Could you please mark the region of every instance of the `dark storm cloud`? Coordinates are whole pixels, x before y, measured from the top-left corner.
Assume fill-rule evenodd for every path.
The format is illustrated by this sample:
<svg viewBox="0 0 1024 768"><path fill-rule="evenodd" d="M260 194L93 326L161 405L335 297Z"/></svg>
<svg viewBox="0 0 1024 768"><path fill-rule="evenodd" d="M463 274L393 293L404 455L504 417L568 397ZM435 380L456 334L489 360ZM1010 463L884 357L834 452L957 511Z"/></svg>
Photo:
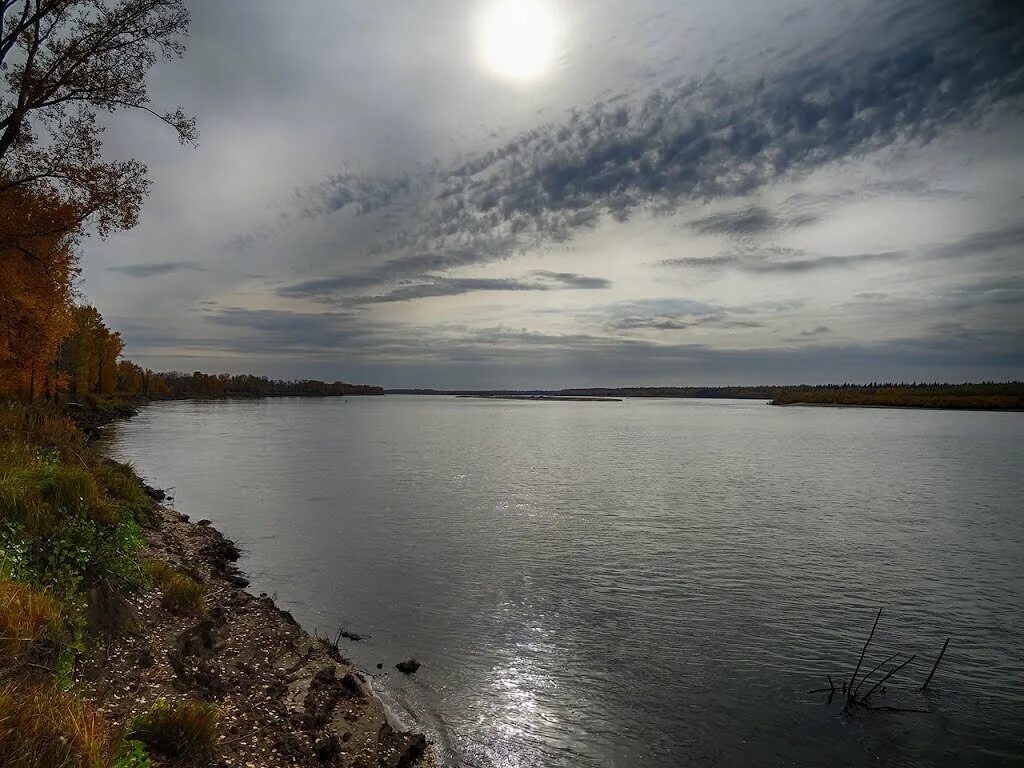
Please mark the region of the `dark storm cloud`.
<svg viewBox="0 0 1024 768"><path fill-rule="evenodd" d="M342 174L303 194L303 211L317 214L346 209L363 212L389 206L406 197L405 222L376 244L376 252L396 257L357 278L381 281L491 260L538 242L563 241L607 215L623 220L639 209L672 210L684 202L745 195L785 176L901 142L927 143L947 128L1017 98L1024 92L1022 17L1008 5L980 8L964 4L944 32L847 57L819 54L785 70L770 72L756 81L731 81L714 77L661 88L639 101L611 100L572 114L566 121L526 131L500 147L447 169L436 168L401 179L369 180ZM815 220L812 212L785 223L766 209L754 208L700 219L692 225L705 234L750 235ZM766 265L763 271L802 271L846 264L846 256L826 261Z"/></svg>
<svg viewBox="0 0 1024 768"><path fill-rule="evenodd" d="M136 264L120 265L108 267L108 271L118 272L136 278L146 278L175 272L188 271L206 271L206 267L198 263L190 261L167 261L145 264Z"/></svg>

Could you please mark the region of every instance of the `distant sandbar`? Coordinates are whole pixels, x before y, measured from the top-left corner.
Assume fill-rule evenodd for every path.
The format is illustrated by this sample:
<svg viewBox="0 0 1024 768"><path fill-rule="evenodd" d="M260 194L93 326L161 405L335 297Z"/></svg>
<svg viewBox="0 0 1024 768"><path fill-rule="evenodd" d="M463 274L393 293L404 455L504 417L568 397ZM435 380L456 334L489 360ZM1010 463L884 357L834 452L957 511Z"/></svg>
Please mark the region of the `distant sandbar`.
<svg viewBox="0 0 1024 768"><path fill-rule="evenodd" d="M621 398L589 396L567 396L545 395L515 394L507 394L471 395L466 394L455 396L459 398L480 399L521 400L530 401L565 401L588 402L622 402Z"/></svg>

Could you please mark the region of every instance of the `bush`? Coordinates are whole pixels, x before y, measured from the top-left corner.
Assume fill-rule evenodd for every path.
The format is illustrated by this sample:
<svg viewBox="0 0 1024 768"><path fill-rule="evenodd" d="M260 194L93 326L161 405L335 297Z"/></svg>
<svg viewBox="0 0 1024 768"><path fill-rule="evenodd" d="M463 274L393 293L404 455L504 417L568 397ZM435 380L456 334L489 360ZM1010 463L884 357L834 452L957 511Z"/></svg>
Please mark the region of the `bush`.
<svg viewBox="0 0 1024 768"><path fill-rule="evenodd" d="M147 583L154 586L162 589L171 577L178 572L167 562L163 560L152 558L147 558L142 561L141 566L142 573Z"/></svg>
<svg viewBox="0 0 1024 768"><path fill-rule="evenodd" d="M210 755L216 743L218 732L218 712L216 706L207 702L193 700L171 703L161 700L146 713L136 718L132 725L131 735L145 744L152 753L183 762L198 764Z"/></svg>
<svg viewBox="0 0 1024 768"><path fill-rule="evenodd" d="M152 764L149 757L146 747L142 742L133 739L125 742L117 758L110 768L151 768Z"/></svg>
<svg viewBox="0 0 1024 768"><path fill-rule="evenodd" d="M0 670L6 675L29 664L52 667L68 641L63 624L61 605L48 594L26 585L0 578Z"/></svg>
<svg viewBox="0 0 1024 768"><path fill-rule="evenodd" d="M69 694L47 686L20 686L8 684L0 688L0 764L6 768L113 768L122 764L127 768L132 763L117 763L118 759L125 754L125 746L119 732L86 703Z"/></svg>
<svg viewBox="0 0 1024 768"><path fill-rule="evenodd" d="M130 588L140 585L142 575L135 555L142 544L141 533L137 524L130 521L111 527L88 520L69 519L50 538L30 542L30 558L31 580L41 585L53 588L62 597L70 597L84 588L101 584Z"/></svg>
<svg viewBox="0 0 1024 768"><path fill-rule="evenodd" d="M204 610L203 601L206 594L205 588L196 580L185 574L171 570L171 573L164 578L162 587L163 593L162 604L165 608L177 612L191 614L199 614Z"/></svg>

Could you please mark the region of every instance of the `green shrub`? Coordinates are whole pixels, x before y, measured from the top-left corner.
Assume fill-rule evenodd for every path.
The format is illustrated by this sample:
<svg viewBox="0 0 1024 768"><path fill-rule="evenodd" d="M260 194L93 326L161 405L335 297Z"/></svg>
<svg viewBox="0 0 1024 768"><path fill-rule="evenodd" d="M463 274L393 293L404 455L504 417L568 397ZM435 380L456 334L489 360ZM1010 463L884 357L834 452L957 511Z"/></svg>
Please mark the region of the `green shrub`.
<svg viewBox="0 0 1024 768"><path fill-rule="evenodd" d="M131 739L124 742L120 751L111 768L151 768L152 764L147 751L145 744L135 739Z"/></svg>
<svg viewBox="0 0 1024 768"><path fill-rule="evenodd" d="M135 555L142 544L141 532L137 524L131 521L123 522L116 526L108 526L89 520L72 519L65 522L64 526L47 539L30 542L32 580L43 586L51 587L62 595L71 595L86 587L102 584L131 588L138 586L143 578Z"/></svg>
<svg viewBox="0 0 1024 768"><path fill-rule="evenodd" d="M152 753L181 762L205 765L216 743L218 732L218 711L215 705L207 702L192 700L171 703L160 700L148 712L136 718L131 727L131 736L143 742Z"/></svg>

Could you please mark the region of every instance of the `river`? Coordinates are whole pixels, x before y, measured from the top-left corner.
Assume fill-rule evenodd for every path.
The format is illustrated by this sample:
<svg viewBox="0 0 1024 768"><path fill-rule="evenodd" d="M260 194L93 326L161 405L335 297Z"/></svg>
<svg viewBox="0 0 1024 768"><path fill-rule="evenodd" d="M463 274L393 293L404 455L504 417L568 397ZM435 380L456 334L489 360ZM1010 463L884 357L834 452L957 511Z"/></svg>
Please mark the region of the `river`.
<svg viewBox="0 0 1024 768"><path fill-rule="evenodd" d="M367 671L400 719L429 733L446 765L499 767L840 766L1024 765L1024 414L767 406L761 401L632 399L619 403L493 401L422 396L161 402L110 429L109 449L158 487L172 487L178 511L209 520L243 547L253 591L271 593L309 629L344 627L364 639L344 642L342 651ZM892 652L918 656L888 684L881 702L929 710L928 714L856 711L852 717L810 690L851 674L877 608L884 609L864 672ZM953 639L926 697L916 693L947 636ZM417 674L404 677L393 664L412 655L424 662Z"/></svg>

